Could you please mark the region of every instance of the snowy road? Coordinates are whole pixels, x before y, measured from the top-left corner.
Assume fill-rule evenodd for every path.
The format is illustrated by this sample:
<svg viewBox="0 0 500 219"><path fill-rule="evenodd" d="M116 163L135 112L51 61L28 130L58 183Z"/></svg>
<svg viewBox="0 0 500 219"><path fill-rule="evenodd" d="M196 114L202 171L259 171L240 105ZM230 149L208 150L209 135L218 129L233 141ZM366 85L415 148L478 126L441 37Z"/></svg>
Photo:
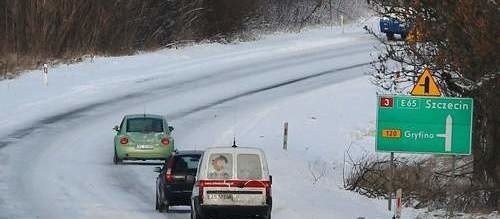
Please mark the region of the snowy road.
<svg viewBox="0 0 500 219"><path fill-rule="evenodd" d="M216 48L197 48L176 53L164 52L121 58L103 58L95 63L85 63L72 67L58 67L52 77L48 88L34 86L30 83L35 76L22 77L18 83L0 83L1 99L6 102L0 116L0 184L0 218L189 218L189 208L179 207L171 214L162 214L154 211L154 187L156 175L153 171L154 162L134 162L123 165L113 165L112 128L124 114L147 112L167 115L175 127L174 135L177 149L202 148L213 145L230 144L233 135L242 135L244 130L236 129L230 124L239 124L243 121L262 119L258 113L290 97L363 76L369 70L370 54L375 43L360 31L354 31L343 35L330 33L320 38L307 38L279 40L271 39L239 45L223 45ZM291 214L278 204L274 208L273 217L279 219L302 218L309 207ZM286 170L275 170L271 167L279 186L279 174L286 174ZM288 191L273 188L276 199ZM246 129L258 129L256 122L246 125ZM40 90L37 95L26 91L30 86L32 91ZM251 142L244 142L246 146L253 146ZM169 57L182 57L169 61ZM221 127L221 123L229 126Z"/></svg>

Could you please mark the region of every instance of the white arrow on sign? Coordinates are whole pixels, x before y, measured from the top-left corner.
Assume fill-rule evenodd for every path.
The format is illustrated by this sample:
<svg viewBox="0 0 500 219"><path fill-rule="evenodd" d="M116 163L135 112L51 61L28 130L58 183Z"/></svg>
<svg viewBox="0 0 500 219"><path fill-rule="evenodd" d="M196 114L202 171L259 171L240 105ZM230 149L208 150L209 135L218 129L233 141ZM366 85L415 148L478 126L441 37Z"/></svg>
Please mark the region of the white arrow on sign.
<svg viewBox="0 0 500 219"><path fill-rule="evenodd" d="M438 134L435 136L445 138L445 152L451 152L452 140L452 127L453 121L451 115L448 115L446 119L445 130L445 134Z"/></svg>

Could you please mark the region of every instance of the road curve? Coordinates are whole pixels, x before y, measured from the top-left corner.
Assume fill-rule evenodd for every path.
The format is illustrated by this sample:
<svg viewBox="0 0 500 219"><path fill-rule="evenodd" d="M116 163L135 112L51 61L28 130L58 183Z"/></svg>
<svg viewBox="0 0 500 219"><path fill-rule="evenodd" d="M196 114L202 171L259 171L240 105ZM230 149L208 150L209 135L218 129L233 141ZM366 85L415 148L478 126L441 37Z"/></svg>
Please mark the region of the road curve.
<svg viewBox="0 0 500 219"><path fill-rule="evenodd" d="M231 64L230 58L238 55L252 53L265 53L267 50L238 51L232 54L220 55L220 62L228 58L228 63L214 72L178 82L151 85L145 82L142 91L126 92L112 99L93 103L61 113L31 121L31 125L9 132L0 134L0 218L176 218L180 219L189 218L189 209L180 207L169 214L162 214L154 211L154 186L155 174L152 170L155 162L134 162L122 165L112 165L112 136L111 127L120 121L122 114L144 111L147 106L148 112L166 114L176 125L175 137L177 146L188 145L193 142L185 132L207 121L199 118L211 115L208 110L222 104L245 104L246 110L251 110L253 105L264 104L283 98L364 75L369 68L370 59L369 52L375 43L366 36L352 36L358 40L345 44L335 44L303 50L292 51L271 57L254 58L243 64ZM206 66L211 66L211 62L203 59L199 59L169 67L182 69L198 65L193 71L200 71ZM230 108L217 109L218 114L233 113ZM136 83L157 79L153 77Z"/></svg>

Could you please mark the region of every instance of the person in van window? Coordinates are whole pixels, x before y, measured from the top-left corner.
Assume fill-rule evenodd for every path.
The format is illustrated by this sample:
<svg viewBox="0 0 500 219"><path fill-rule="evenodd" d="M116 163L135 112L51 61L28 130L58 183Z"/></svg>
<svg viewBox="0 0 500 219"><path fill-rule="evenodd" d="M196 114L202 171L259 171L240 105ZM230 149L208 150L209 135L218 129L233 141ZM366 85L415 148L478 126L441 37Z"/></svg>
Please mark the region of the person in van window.
<svg viewBox="0 0 500 219"><path fill-rule="evenodd" d="M208 177L214 179L228 179L230 178L230 174L227 172L226 167L228 160L225 156L221 155L220 155L213 159L212 162L212 166L211 170L208 174Z"/></svg>

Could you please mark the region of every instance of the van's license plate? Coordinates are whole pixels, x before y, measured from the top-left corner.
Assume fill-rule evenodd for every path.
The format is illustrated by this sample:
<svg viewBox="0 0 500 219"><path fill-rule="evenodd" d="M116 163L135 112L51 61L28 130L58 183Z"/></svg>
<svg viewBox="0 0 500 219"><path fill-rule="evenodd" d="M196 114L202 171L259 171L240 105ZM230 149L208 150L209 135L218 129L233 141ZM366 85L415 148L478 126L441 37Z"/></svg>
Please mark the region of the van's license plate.
<svg viewBox="0 0 500 219"><path fill-rule="evenodd" d="M222 200L232 200L232 194L207 194L207 198L209 199Z"/></svg>

